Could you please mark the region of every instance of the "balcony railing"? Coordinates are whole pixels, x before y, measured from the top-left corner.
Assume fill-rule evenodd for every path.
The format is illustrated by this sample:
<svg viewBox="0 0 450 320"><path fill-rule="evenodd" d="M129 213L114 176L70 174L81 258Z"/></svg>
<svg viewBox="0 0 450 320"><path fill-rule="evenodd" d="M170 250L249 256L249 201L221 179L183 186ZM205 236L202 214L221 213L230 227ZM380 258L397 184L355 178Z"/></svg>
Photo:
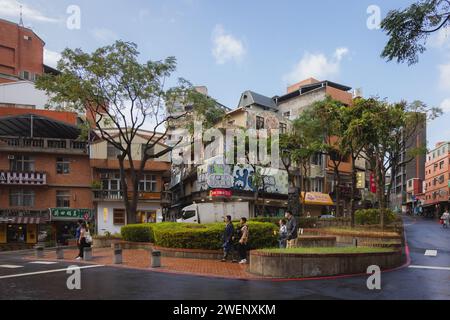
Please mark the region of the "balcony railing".
<svg viewBox="0 0 450 320"><path fill-rule="evenodd" d="M124 192L121 190L93 190L94 198L94 200L99 201L120 201L124 199ZM159 192L153 192L139 191L138 194L138 199L142 201L152 201L156 200L160 201L161 199L161 193ZM128 191L128 196L131 197L132 193Z"/></svg>
<svg viewBox="0 0 450 320"><path fill-rule="evenodd" d="M40 185L47 185L47 177L45 172L26 172L4 171L0 171L0 185L18 185L22 186L31 185L35 186Z"/></svg>
<svg viewBox="0 0 450 320"><path fill-rule="evenodd" d="M87 154L88 150L87 148L88 146L87 142L65 139L36 138L3 137L0 137L0 150L12 151L16 151L21 149L25 149L28 151L51 151L57 153L64 153Z"/></svg>

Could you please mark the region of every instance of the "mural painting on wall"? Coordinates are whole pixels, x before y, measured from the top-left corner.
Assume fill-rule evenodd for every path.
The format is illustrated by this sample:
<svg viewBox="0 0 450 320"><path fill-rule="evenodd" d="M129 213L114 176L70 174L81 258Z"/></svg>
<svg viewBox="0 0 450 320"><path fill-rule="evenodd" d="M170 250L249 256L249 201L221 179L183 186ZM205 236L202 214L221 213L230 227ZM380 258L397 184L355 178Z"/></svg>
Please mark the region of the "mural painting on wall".
<svg viewBox="0 0 450 320"><path fill-rule="evenodd" d="M255 189L253 184L254 168L249 165L204 165L198 167L198 186L201 191L215 188L230 189L245 191L254 191ZM260 188L264 188L267 193L288 194L288 174L283 170L279 170L271 168L256 167L257 170L261 170L261 175L263 176L264 182Z"/></svg>

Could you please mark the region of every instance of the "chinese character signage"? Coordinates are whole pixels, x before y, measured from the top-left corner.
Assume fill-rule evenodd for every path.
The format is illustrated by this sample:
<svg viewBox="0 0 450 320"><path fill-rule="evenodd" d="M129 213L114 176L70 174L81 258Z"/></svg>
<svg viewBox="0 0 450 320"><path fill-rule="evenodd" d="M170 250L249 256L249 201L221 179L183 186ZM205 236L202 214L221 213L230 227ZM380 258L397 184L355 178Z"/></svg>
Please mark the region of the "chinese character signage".
<svg viewBox="0 0 450 320"><path fill-rule="evenodd" d="M52 208L50 209L51 213L51 220L55 221L60 220L80 220L78 219L85 220L91 220L92 218L92 210L90 209L81 209L61 208Z"/></svg>

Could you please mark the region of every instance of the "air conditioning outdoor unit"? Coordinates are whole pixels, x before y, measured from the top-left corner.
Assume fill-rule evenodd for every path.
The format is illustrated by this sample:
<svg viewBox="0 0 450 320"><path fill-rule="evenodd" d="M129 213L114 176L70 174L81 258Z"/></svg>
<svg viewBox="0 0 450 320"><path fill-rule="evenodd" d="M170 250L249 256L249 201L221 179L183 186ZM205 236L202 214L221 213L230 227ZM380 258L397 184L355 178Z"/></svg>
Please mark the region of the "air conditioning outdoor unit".
<svg viewBox="0 0 450 320"><path fill-rule="evenodd" d="M15 159L14 155L8 155L8 160L14 160Z"/></svg>

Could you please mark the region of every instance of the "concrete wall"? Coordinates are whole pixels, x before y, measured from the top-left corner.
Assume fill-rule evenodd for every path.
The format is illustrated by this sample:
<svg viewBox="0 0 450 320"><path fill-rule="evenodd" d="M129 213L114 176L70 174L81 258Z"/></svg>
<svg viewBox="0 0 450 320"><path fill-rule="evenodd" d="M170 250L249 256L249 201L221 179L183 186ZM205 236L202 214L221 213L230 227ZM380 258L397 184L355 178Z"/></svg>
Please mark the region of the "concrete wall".
<svg viewBox="0 0 450 320"><path fill-rule="evenodd" d="M384 253L360 254L323 254L319 255L309 254L291 254L267 253L255 250L250 252L250 261L249 272L260 276L282 278L301 278L331 276L347 274L353 274L366 273L369 266L376 265L383 269L388 269L401 266L404 262L404 258L400 250L394 252Z"/></svg>
<svg viewBox="0 0 450 320"><path fill-rule="evenodd" d="M282 115L286 112L290 112L291 116L290 119L293 120L297 118L301 113L304 110L314 102L324 100L326 97L326 88L319 88L308 93L280 103L279 106L279 114Z"/></svg>

